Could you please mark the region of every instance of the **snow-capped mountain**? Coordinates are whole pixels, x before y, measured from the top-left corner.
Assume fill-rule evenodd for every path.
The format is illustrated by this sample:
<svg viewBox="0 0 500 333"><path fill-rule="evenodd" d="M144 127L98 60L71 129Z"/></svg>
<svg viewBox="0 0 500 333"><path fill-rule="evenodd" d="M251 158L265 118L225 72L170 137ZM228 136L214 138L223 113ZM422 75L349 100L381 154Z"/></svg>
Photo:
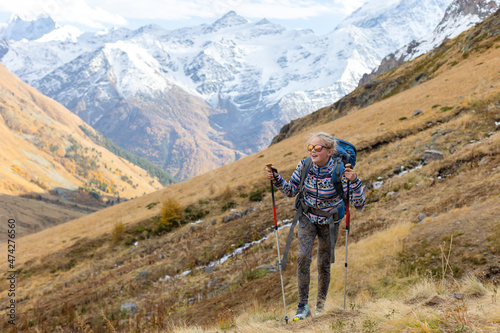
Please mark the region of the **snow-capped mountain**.
<svg viewBox="0 0 500 333"><path fill-rule="evenodd" d="M334 102L355 88L362 75L376 67L385 55L416 39L430 34L441 20L451 0L370 0L328 34L319 36L308 30L288 30L265 19L253 23L231 11L212 24L167 31L157 26L146 26L138 30L116 29L100 33L86 33L63 40L44 36L35 40L9 40L2 61L12 72L50 97L54 98L94 127L121 145L142 156L149 158L182 180L239 158L267 146L283 124Z"/></svg>
<svg viewBox="0 0 500 333"><path fill-rule="evenodd" d="M6 27L0 30L0 37L10 40L18 41L23 39L34 40L39 38L52 31L56 28L56 24L51 17L44 15L37 17L30 17L17 15L13 15Z"/></svg>
<svg viewBox="0 0 500 333"><path fill-rule="evenodd" d="M406 56L405 59L410 60L415 58L419 55L427 52L436 47L445 39L453 38L487 17L499 9L500 4L500 0L455 0L447 9L445 14L442 20L434 30L432 34L418 40L406 55L402 52L399 54Z"/></svg>
<svg viewBox="0 0 500 333"><path fill-rule="evenodd" d="M429 34L417 40L414 40L395 51L387 55L382 61L380 66L369 75L365 75L360 81L361 84L399 64L414 59L423 54L437 47L446 39L454 38L477 23L480 22L500 8L500 0L454 0L447 8L443 18L434 30Z"/></svg>

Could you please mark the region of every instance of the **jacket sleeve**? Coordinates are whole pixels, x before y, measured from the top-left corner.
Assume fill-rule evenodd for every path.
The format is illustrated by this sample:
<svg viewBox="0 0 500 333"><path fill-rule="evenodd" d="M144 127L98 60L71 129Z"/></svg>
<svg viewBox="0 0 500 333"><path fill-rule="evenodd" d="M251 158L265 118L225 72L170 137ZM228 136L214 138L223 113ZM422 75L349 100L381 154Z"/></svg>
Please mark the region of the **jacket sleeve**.
<svg viewBox="0 0 500 333"><path fill-rule="evenodd" d="M275 175L275 179L273 182L277 189L281 191L288 197L293 197L297 195L299 191L300 180L300 176L303 164L303 160L299 162L299 163L288 182L280 175L278 174Z"/></svg>
<svg viewBox="0 0 500 333"><path fill-rule="evenodd" d="M358 177L354 182L350 183L350 196L349 200L352 205L358 210L362 210L364 208L365 202L364 188L360 179ZM347 179L344 177L342 177L342 182L344 189L344 191L347 191Z"/></svg>

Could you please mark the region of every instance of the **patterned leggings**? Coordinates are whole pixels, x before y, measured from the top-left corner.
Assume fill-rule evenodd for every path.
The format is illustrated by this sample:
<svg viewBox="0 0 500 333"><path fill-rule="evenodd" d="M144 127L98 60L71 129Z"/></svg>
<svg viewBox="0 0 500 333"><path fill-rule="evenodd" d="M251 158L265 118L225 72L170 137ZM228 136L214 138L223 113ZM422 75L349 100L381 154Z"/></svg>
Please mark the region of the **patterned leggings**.
<svg viewBox="0 0 500 333"><path fill-rule="evenodd" d="M318 254L317 258L318 274L318 289L317 302L319 306L324 305L327 296L330 280L330 248L331 250L329 224L314 224L310 222L308 218L303 215L299 218L298 239L298 261L297 274L299 302L306 304L308 303L310 278L310 268L312 260L312 253L314 240L318 235Z"/></svg>

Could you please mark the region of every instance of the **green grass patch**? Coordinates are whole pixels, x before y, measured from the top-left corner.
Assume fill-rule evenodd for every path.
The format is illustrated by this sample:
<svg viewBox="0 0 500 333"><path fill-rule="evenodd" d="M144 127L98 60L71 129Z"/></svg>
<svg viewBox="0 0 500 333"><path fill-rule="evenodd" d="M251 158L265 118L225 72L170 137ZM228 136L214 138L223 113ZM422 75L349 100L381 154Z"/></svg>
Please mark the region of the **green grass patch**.
<svg viewBox="0 0 500 333"><path fill-rule="evenodd" d="M260 202L262 200L263 196L263 191L261 190L255 190L257 191L252 191L249 196L249 200L252 201Z"/></svg>
<svg viewBox="0 0 500 333"><path fill-rule="evenodd" d="M242 271L243 278L247 281L249 281L257 279L267 274L268 272L268 270L264 268L260 269L254 269L248 270L246 269Z"/></svg>
<svg viewBox="0 0 500 333"><path fill-rule="evenodd" d="M233 201L226 201L228 202L224 202L221 208L222 211L226 211L235 207L236 205L237 204Z"/></svg>
<svg viewBox="0 0 500 333"><path fill-rule="evenodd" d="M146 206L147 209L151 209L153 208L158 204L160 203L158 202L153 202L155 203L151 203L147 205Z"/></svg>
<svg viewBox="0 0 500 333"><path fill-rule="evenodd" d="M445 106L443 107L441 107L440 110L441 112L445 112L453 109L453 107Z"/></svg>

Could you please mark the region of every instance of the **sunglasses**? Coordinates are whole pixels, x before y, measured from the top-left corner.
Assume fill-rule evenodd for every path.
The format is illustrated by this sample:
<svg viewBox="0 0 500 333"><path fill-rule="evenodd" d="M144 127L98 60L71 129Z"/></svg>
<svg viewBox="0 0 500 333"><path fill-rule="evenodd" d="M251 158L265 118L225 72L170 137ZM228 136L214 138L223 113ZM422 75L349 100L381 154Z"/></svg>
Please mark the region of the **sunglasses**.
<svg viewBox="0 0 500 333"><path fill-rule="evenodd" d="M324 148L328 149L329 148L321 145L315 145L309 144L307 147L308 151L312 151L313 149L317 152L321 152L323 148Z"/></svg>

